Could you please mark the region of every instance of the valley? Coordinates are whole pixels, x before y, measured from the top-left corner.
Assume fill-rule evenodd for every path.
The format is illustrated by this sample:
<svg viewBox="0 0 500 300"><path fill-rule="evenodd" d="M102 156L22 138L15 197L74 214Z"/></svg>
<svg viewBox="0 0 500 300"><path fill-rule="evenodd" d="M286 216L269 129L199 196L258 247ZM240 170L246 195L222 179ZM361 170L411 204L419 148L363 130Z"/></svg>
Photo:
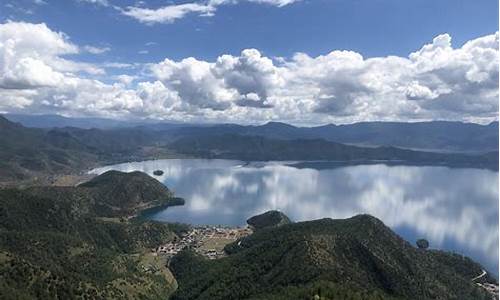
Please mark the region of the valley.
<svg viewBox="0 0 500 300"><path fill-rule="evenodd" d="M0 0L0 300L499 300L500 252L499 1L418 0L39 0Z"/></svg>
<svg viewBox="0 0 500 300"><path fill-rule="evenodd" d="M3 186L0 190L0 277L1 297L7 299L67 298L118 299L286 299L319 297L323 299L411 299L415 295L422 299L454 297L458 299L490 299L498 287L496 276L479 264L464 256L435 249L423 250L415 248L375 217L350 213L355 217L291 220L285 214L274 212L254 218L247 214L250 209L238 209L252 227L245 227L239 214L230 213L232 206L213 208L241 219L234 219L235 224L216 226L215 220L193 225L154 220L164 213L188 211L192 205L210 206L214 196L231 194L224 190L213 190L225 181L219 169L213 179L205 166L203 176L195 176L207 184L201 191L205 196L184 199L168 187L173 180L176 191L183 169L158 165L159 159L187 166L191 163L220 162L228 169L252 176L253 168L267 172L276 168L277 174L294 174L304 169L308 177L315 172L336 170L327 164L341 164L338 170L343 172L351 166L365 173L371 161L374 168L421 168L415 165L431 166L432 171L473 170L489 175L495 171L495 158L489 151L479 154L422 152L382 146L369 148L342 144L319 139L284 139L238 134L182 135L140 128L127 128L105 130L65 128L46 129L28 128L1 118L2 142L0 153L4 158L1 176ZM128 169L117 171L110 165L108 170L88 173L93 167L148 159L152 166L146 170ZM250 193L257 193L261 188L250 182L240 184ZM303 209L308 209L307 203L294 200ZM241 197L230 197L226 199L241 199L237 203L245 205ZM325 195L316 194L318 204ZM217 158L240 159L236 161L224 161ZM264 194L257 194L259 199L266 199Z"/></svg>

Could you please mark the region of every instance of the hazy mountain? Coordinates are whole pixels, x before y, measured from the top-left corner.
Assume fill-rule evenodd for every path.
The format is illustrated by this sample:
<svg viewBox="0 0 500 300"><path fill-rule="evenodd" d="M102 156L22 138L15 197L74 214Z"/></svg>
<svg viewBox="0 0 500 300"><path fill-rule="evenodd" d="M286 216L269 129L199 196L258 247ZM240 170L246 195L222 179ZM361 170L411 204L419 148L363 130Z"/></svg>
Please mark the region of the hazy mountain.
<svg viewBox="0 0 500 300"><path fill-rule="evenodd" d="M164 122L146 121L142 122L134 121L127 122L101 118L69 118L56 115L34 115L6 114L7 119L20 123L25 126L42 128L65 127L111 129L137 127L144 132L152 130L162 132L161 139L165 140L179 137L205 135L234 134L261 136L277 139L312 139L319 138L335 142L368 146L390 146L421 150L445 152L480 152L497 151L499 143L498 130L498 122L493 122L487 125L469 123L442 121L418 122L411 123L405 122L365 122L343 125L330 124L316 127L298 127L278 122L270 122L266 124L257 126L251 125L247 126L234 124L187 124L171 122Z"/></svg>
<svg viewBox="0 0 500 300"><path fill-rule="evenodd" d="M105 128L128 127L140 125L140 123L126 122L103 118L79 118L71 117L71 118L58 115L38 115L16 114L5 114L4 116L8 119L14 122L18 122L27 127L43 128L64 127L75 127L88 129L91 128Z"/></svg>
<svg viewBox="0 0 500 300"><path fill-rule="evenodd" d="M282 123L272 122L259 126L245 126L229 124L200 127L191 126L170 129L170 135L175 136L206 136L226 134L233 134L259 136L275 139L323 139L334 142L364 146L390 146L420 150L446 152L482 152L497 151L499 143L498 132L498 122L494 122L488 125L482 125L470 123L436 121L432 122L409 123L393 122L368 122L345 125L328 125L316 127L297 127Z"/></svg>
<svg viewBox="0 0 500 300"><path fill-rule="evenodd" d="M389 160L404 163L480 167L498 169L498 152L494 151L479 155L471 155L447 153L436 153L406 150L393 147L362 147L347 145L318 138L292 138L294 133L304 129L278 123L270 123L263 126L250 126L226 125L207 127L179 127L168 130L153 130L142 127L105 129L86 129L70 127L48 129L28 128L0 116L0 181L29 179L35 177L42 178L49 174L65 174L77 172L99 164L156 158L179 157L225 158L243 160L331 160L355 163L362 163L375 160ZM494 127L499 125L493 124L485 127ZM261 135L250 135L251 131Z"/></svg>
<svg viewBox="0 0 500 300"><path fill-rule="evenodd" d="M407 164L440 165L469 167L478 167L494 169L498 169L498 152L490 152L486 154L476 155L449 153L439 153L410 150L384 146L378 147L361 147L332 142L321 139L273 139L260 136L248 136L232 134L222 135L203 135L180 138L168 145L169 148L181 153L197 157L246 160L248 161L291 160L315 161L319 160L355 163L368 163L372 161L389 161L394 163Z"/></svg>
<svg viewBox="0 0 500 300"><path fill-rule="evenodd" d="M85 129L89 129L93 128L102 129L127 128L134 127L141 127L159 130L167 129L178 126L183 126L185 125L174 122L161 122L150 120L141 121L135 120L124 121L122 120L117 120L106 118L84 117L66 117L59 115L44 114L40 115L18 114L10 114L4 114L5 117L11 121L19 123L26 127L43 128L54 128L73 127Z"/></svg>
<svg viewBox="0 0 500 300"><path fill-rule="evenodd" d="M16 180L28 178L43 174L62 173L77 169L83 169L91 163L96 161L96 156L89 147L83 144L71 135L34 128L26 128L19 124L11 122L1 116L0 117L0 179L5 179Z"/></svg>
<svg viewBox="0 0 500 300"><path fill-rule="evenodd" d="M75 173L100 164L158 157L164 157L162 153L163 149L144 149L151 145L154 146L158 137L153 131L147 131L137 128L115 129L111 130L97 129L84 129L71 127L50 129L32 128L25 127L0 116L0 181L10 181L15 183L19 180L37 178L41 180L48 175L57 174L66 174Z"/></svg>
<svg viewBox="0 0 500 300"><path fill-rule="evenodd" d="M227 258L209 261L190 251L185 251L174 257L170 266L180 286L172 299L394 299L489 299L493 297L471 280L482 273L482 267L468 258L455 254L440 251L417 249L401 238L376 218L366 215L359 215L351 218L335 220L327 219L296 223L262 229L243 239L227 246L226 251L230 254ZM492 282L497 282L487 274L482 280Z"/></svg>

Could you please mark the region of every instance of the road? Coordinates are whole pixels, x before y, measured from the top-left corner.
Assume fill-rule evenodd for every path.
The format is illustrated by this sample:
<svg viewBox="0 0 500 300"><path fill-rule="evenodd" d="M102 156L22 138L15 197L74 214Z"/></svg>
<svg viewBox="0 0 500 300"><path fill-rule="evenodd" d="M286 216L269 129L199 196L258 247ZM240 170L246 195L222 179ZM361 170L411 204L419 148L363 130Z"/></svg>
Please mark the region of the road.
<svg viewBox="0 0 500 300"><path fill-rule="evenodd" d="M485 275L488 273L484 270L483 269L481 274L477 276L472 279L471 280L471 281L475 281L485 276Z"/></svg>

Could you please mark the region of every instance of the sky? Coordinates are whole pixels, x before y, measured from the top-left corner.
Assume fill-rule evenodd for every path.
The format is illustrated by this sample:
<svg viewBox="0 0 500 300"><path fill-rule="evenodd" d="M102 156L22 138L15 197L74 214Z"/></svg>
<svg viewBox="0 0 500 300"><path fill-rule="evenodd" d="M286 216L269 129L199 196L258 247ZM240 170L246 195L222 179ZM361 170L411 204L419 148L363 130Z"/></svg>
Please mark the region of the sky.
<svg viewBox="0 0 500 300"><path fill-rule="evenodd" d="M204 123L225 122L251 124L279 121L300 125L370 121L407 121L450 120L487 123L498 119L498 1L490 0L239 0L129 1L105 0L0 0L0 112L102 117L118 119L146 119Z"/></svg>

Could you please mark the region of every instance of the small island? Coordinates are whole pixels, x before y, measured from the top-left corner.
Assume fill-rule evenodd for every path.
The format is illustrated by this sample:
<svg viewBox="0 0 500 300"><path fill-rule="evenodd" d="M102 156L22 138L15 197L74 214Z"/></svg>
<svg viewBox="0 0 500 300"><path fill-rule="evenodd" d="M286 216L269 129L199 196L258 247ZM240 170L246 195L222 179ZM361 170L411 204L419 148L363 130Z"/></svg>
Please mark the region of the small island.
<svg viewBox="0 0 500 300"><path fill-rule="evenodd" d="M152 173L156 176L160 176L164 174L165 173L161 170L156 170Z"/></svg>
<svg viewBox="0 0 500 300"><path fill-rule="evenodd" d="M420 249L425 249L429 248L429 242L425 239L418 239L416 242L417 247Z"/></svg>

